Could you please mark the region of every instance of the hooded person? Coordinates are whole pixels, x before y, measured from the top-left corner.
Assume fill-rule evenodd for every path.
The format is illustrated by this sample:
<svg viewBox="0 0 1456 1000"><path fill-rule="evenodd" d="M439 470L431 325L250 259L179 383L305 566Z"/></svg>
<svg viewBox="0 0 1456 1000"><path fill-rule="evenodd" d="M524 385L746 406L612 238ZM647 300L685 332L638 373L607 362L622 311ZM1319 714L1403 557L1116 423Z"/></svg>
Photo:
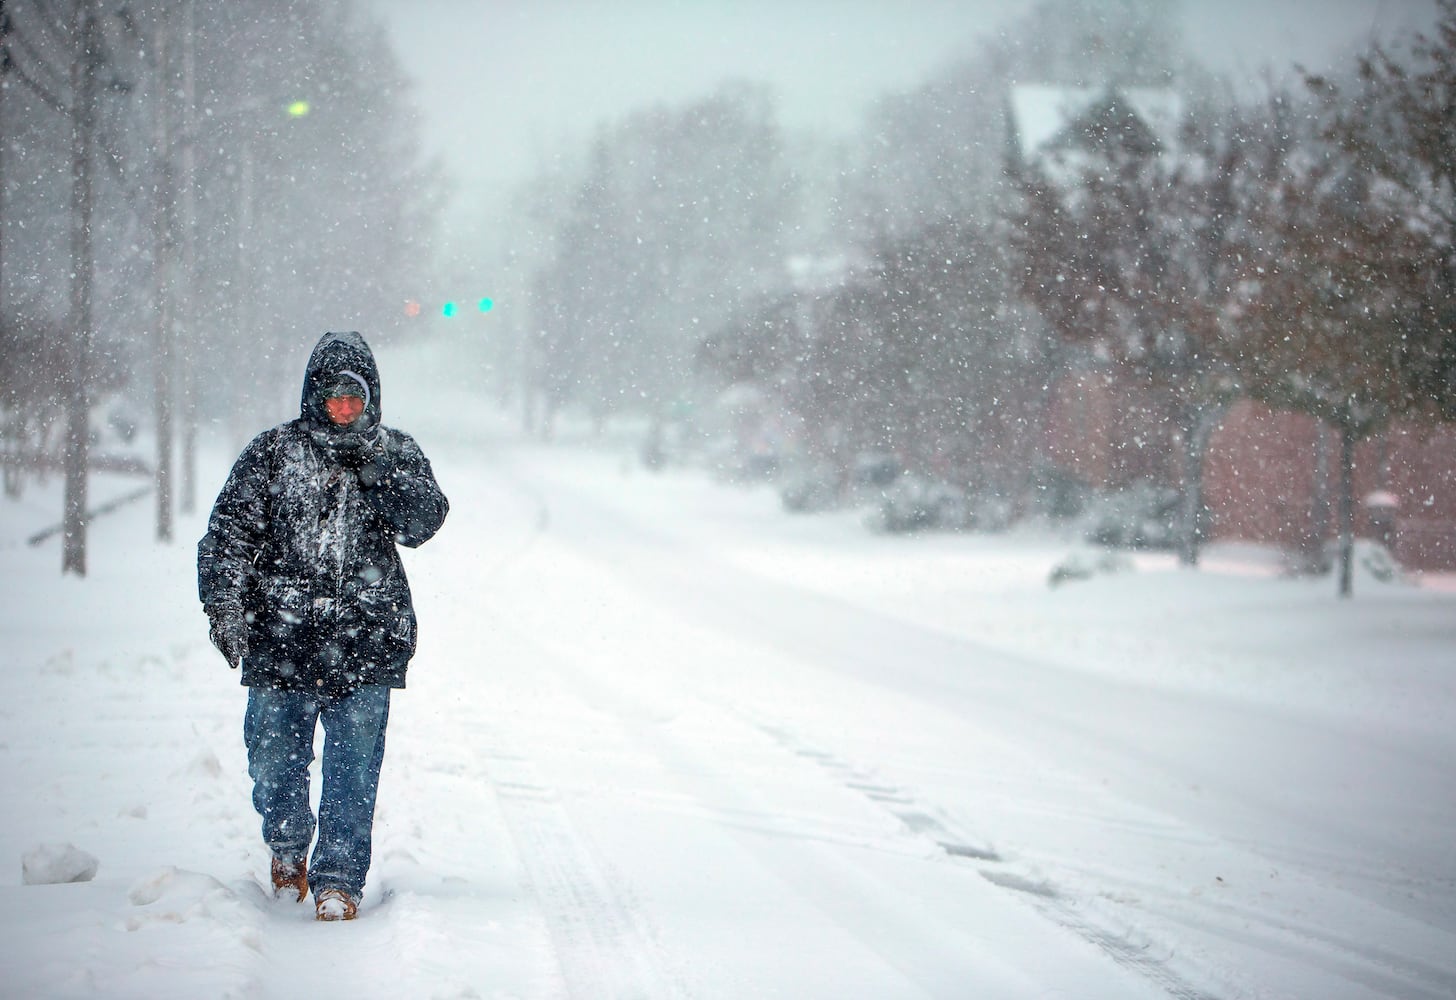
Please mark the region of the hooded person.
<svg viewBox="0 0 1456 1000"><path fill-rule="evenodd" d="M241 453L219 494L197 551L199 596L209 619L211 639L249 690L244 735L264 839L271 851L274 893L303 899L312 888L319 920L351 919L357 910L370 860L372 822L391 689L403 688L416 644L416 617L398 546L416 547L436 534L449 508L423 452L411 436L381 424L379 373L372 352L358 332L324 334L307 361L299 417L259 434ZM317 723L325 728L318 824L309 805L308 771ZM311 859L306 861L316 825L319 835Z"/></svg>

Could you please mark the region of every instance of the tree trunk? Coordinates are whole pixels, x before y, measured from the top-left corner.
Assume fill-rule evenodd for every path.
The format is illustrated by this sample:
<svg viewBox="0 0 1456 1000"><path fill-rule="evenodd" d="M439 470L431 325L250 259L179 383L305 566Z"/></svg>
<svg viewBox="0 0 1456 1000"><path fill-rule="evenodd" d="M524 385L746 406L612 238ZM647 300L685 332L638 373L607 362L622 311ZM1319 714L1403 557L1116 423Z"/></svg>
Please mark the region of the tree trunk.
<svg viewBox="0 0 1456 1000"><path fill-rule="evenodd" d="M1196 567L1199 561L1204 535L1204 464L1209 440L1222 418L1225 406L1219 404L1210 406L1193 406L1185 415L1183 431L1185 445L1183 457L1182 490L1182 506L1179 530L1179 560L1182 565Z"/></svg>
<svg viewBox="0 0 1456 1000"><path fill-rule="evenodd" d="M1338 511L1340 537L1339 542L1339 596L1346 599L1352 595L1352 578L1354 535L1354 518L1353 471L1356 439L1355 428L1347 421L1340 426L1340 469Z"/></svg>
<svg viewBox="0 0 1456 1000"><path fill-rule="evenodd" d="M0 136L6 136L4 114L9 86L8 40L6 36L9 26L8 14L5 8L5 0L0 0ZM4 222L6 218L5 199L4 143L0 143L0 325L8 324L9 320L6 308L6 298L4 294L4 272L5 227ZM10 496L9 479L7 475L5 493Z"/></svg>
<svg viewBox="0 0 1456 1000"><path fill-rule="evenodd" d="M196 360L200 336L199 313L193 293L196 286L196 134L195 9L193 0L183 0L180 38L182 61L182 129L186 140L181 149L181 271L183 278L181 293L177 298L190 325L180 343L173 342L178 354L181 406L181 463L180 510L189 515L197 510L197 447L198 415L196 385Z"/></svg>
<svg viewBox="0 0 1456 1000"><path fill-rule="evenodd" d="M160 543L172 541L173 419L173 296L175 280L174 261L173 173L171 163L171 131L169 125L168 28L164 6L156 29L157 91L154 108L156 149L159 158L154 225L155 249L155 298L154 395L157 447L155 477L155 536Z"/></svg>
<svg viewBox="0 0 1456 1000"><path fill-rule="evenodd" d="M1305 542L1305 555L1308 571L1322 574L1328 571L1329 565L1325 550L1330 535L1331 521L1331 469L1332 437L1330 424L1320 423L1317 427L1316 452L1310 508L1309 530Z"/></svg>
<svg viewBox="0 0 1456 1000"><path fill-rule="evenodd" d="M86 574L87 467L89 443L89 369L92 340L93 245L92 234L94 131L96 92L97 27L93 0L76 0L72 23L72 36L78 43L71 69L72 98L71 287L71 335L68 371L68 414L65 459L63 573Z"/></svg>

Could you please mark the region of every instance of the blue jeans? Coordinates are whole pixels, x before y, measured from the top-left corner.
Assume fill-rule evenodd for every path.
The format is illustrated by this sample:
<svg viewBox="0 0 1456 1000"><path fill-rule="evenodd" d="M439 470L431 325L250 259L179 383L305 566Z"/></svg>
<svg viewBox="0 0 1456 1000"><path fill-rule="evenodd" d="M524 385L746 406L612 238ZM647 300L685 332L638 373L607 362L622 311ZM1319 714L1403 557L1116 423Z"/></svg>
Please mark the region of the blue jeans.
<svg viewBox="0 0 1456 1000"><path fill-rule="evenodd" d="M262 818L262 836L277 859L301 864L307 857L315 826L309 795L309 766L313 758L314 735L319 720L323 722L322 783L318 820L319 835L308 870L308 883L315 893L326 888L341 888L360 898L370 864L373 815L384 748L390 693L386 686L365 686L343 696L333 698L300 691L250 688L243 732L254 786L253 804Z"/></svg>

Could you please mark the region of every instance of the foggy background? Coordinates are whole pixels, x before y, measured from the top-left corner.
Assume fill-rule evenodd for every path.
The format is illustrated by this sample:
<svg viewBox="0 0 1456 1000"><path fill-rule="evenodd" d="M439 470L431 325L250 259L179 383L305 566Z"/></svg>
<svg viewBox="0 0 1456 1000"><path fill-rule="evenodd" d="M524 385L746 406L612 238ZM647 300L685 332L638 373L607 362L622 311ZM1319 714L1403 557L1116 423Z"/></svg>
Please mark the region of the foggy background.
<svg viewBox="0 0 1456 1000"><path fill-rule="evenodd" d="M19 496L28 477L64 469L70 537L84 538L85 469L103 466L156 479L159 537L168 537L171 505L194 508L199 428L240 441L295 411L301 354L323 329L359 329L380 345L436 343L447 371L468 378L532 434L550 439L561 420L637 421L646 463L706 458L729 477L779 476L788 490L843 492L859 465L881 459L959 497L961 524L1005 525L1043 507L1081 506L1083 494L1149 490L1192 561L1209 524L1201 483L1205 440L1239 398L1308 416L1325 427L1311 509L1280 527L1286 535L1320 539L1334 521L1341 444L1365 442L1402 421L1441 423L1453 409L1443 387L1456 357L1443 316L1452 280L1445 170L1394 67L1442 65L1418 39L1450 5L1384 0L1204 4L1122 0L877 4L620 4L238 0L225 6L145 0L112 10L90 0L5 5L0 265L7 492ZM1069 390L1096 382L1105 413L1093 464L1057 452ZM1434 229L1394 231L1381 220L1430 216ZM1358 235L1336 255L1327 236L1359 220ZM1361 75L1362 56L1376 52L1378 73ZM1334 335L1360 326L1357 351Z"/></svg>
<svg viewBox="0 0 1456 1000"><path fill-rule="evenodd" d="M544 996L1455 997L1456 614L1456 0L646 3L323 0L3 0L0 24L0 784L11 792L0 828L0 973L16 995L238 996L366 995ZM389 761L360 932L333 936L321 963L307 908L271 898L238 726L243 690L210 645L197 602L195 541L235 456L259 431L297 417L305 357L325 330L361 330L380 359L383 421L416 437L453 504L441 536L405 558L422 627L408 692L391 707Z"/></svg>
<svg viewBox="0 0 1456 1000"><path fill-rule="evenodd" d="M920 87L961 59L973 58L979 41L1013 29L1033 5L1005 0L918 0L912 3L812 0L787 4L756 0L711 5L645 1L598 6L561 0L530 3L417 0L409 4L366 0L383 19L425 121L424 141L430 153L442 157L461 187L460 209L468 213L497 212L511 187L552 158L584 143L596 127L652 103L686 100L734 77L764 82L774 89L782 123L829 138L852 136L876 99ZM1236 0L1215 4L1177 1L1145 5L1146 12L1166 11L1194 58L1241 90L1260 87L1270 74L1285 79L1297 62L1320 70L1377 39L1432 22L1435 7L1420 0Z"/></svg>

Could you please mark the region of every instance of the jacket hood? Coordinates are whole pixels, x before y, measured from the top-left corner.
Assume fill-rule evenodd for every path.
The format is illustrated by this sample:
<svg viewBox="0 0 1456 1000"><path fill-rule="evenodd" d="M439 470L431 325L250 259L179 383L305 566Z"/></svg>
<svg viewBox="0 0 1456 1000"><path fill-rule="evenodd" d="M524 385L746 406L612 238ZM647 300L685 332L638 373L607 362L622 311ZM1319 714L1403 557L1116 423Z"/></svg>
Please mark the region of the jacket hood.
<svg viewBox="0 0 1456 1000"><path fill-rule="evenodd" d="M315 425L326 428L331 426L324 409L324 393L342 379L361 382L366 405L362 419L365 429L377 426L381 418L379 374L372 351L358 332L327 332L314 347L307 365L301 399L301 416Z"/></svg>

